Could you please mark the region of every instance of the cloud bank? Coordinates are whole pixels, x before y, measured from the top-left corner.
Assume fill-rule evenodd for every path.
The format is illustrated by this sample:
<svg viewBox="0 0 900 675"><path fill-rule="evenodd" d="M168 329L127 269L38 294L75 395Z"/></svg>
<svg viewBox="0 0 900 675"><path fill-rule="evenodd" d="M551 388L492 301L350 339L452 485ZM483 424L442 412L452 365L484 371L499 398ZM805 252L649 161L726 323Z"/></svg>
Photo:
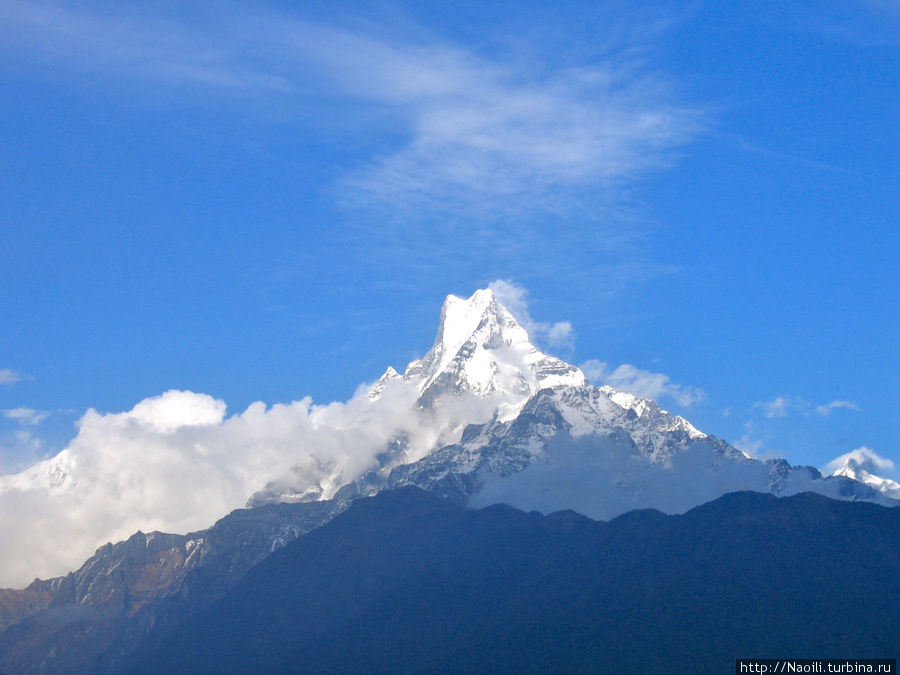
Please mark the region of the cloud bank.
<svg viewBox="0 0 900 675"><path fill-rule="evenodd" d="M348 402L314 406L309 398L287 404L252 403L245 411L227 417L225 402L205 394L174 390L143 400L125 413L102 413L90 409L78 422L78 434L62 452L17 474L0 476L0 586L24 586L35 577L59 576L81 565L102 543L125 539L136 530L186 532L205 528L230 511L244 506L251 494L265 490L274 497L330 498L338 488L373 468L417 460L433 447L457 441L466 423L488 422L499 401L471 396L452 400L427 414L416 409L417 390L398 378L386 383L378 399L369 398L370 385L363 385Z"/></svg>
<svg viewBox="0 0 900 675"><path fill-rule="evenodd" d="M226 419L224 403L204 394L174 391L143 401L128 412L103 414L90 409L78 422L78 434L63 452L18 474L0 477L0 580L0 585L22 585L35 576L54 576L78 567L100 544L125 538L136 529L179 531L183 532L208 526L219 516L241 505L260 477L288 466L297 440L312 432L308 401L276 406L252 405L243 413Z"/></svg>

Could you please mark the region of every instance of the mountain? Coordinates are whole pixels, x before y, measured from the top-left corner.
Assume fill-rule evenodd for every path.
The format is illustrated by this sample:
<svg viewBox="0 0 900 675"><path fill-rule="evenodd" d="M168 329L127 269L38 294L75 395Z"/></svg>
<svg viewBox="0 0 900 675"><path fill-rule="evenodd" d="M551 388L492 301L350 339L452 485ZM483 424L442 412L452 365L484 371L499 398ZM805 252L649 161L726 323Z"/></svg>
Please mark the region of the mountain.
<svg viewBox="0 0 900 675"><path fill-rule="evenodd" d="M469 425L514 419L532 396L546 388L585 386L585 376L579 369L539 350L529 340L528 334L489 289L481 289L466 300L449 295L441 308L441 319L435 341L425 356L408 364L403 374L391 367L370 387L365 398L367 409L359 414L360 419L378 418L395 420L393 429L373 453L379 461L366 469L365 476L342 474L343 483L334 480L334 468L299 465L292 474L272 483L249 499L249 505L276 502L332 498L341 487L369 495L381 489L393 468L415 462L449 444L456 442ZM352 428L354 420L344 425Z"/></svg>
<svg viewBox="0 0 900 675"><path fill-rule="evenodd" d="M0 476L0 500L4 513L39 514L29 519L0 519L2 534L27 544L22 550L41 564L41 574L73 568L101 542L119 540L138 528L185 532L203 527L236 506L337 499L343 501L393 486L417 485L481 505L500 500L525 509L552 510L571 508L596 518L610 518L634 508L656 508L671 513L681 512L730 491L748 489L786 495L810 489L833 497L891 502L892 494L847 475L821 476L815 469L754 460L649 400L605 386L593 387L578 368L535 348L526 331L488 288L465 299L450 295L443 304L437 335L428 352L401 371L391 367L364 392L345 403L316 406L300 401L289 406L254 404L243 414L225 418L225 404L209 396L175 391L143 401L125 414L86 413L78 437L64 451L16 475ZM25 523L35 520L67 542L54 548L47 538L32 538ZM159 465L176 467L148 472L154 484L145 484L138 466L149 457L160 457ZM8 556L9 578L27 579L30 572ZM165 499L176 478L186 499ZM89 544L71 533L80 527L91 534ZM107 510L88 520L77 514Z"/></svg>
<svg viewBox="0 0 900 675"><path fill-rule="evenodd" d="M890 494L846 474L824 477L813 467L791 467L785 460L756 461L726 442L698 430L684 418L665 411L652 400L604 386L591 386L580 369L535 348L526 332L490 289L481 289L466 300L450 295L443 304L436 340L426 356L409 364L402 375L390 366L368 391L366 406L406 409L394 432L376 452L377 462L358 477L346 476L345 484L328 491L334 472L312 473L304 466L283 481L274 482L251 498L250 505L334 496L340 500L372 495L383 489L414 485L478 505L503 502L528 510L552 511L569 508L594 518L608 519L635 508L655 508L677 514L731 491L752 490L785 496L811 490L838 499L861 499L889 505L897 504Z"/></svg>
<svg viewBox="0 0 900 675"><path fill-rule="evenodd" d="M138 652L148 658L168 658L158 641L232 600L240 586L292 542L316 541L327 524L364 498L382 494L418 495L417 487L446 499L439 503L459 521L460 506L485 507L502 502L528 512L576 511L582 516L526 517L524 523L586 523L587 519L650 524L663 516L646 512L649 507L668 514L686 513L727 493L750 490L767 494L765 505L780 504L775 498L813 491L837 499L897 505L892 486L867 471L868 465L848 464L827 478L811 467L793 467L783 460L760 462L646 399L605 386L591 386L579 369L534 347L526 332L489 289L465 299L449 296L444 304L437 336L429 352L400 371L390 368L358 397L313 420L322 438L339 445L343 439L361 455L349 462L321 461L310 447L297 447L297 466L250 497L247 508L236 510L205 530L183 535L139 532L124 542L102 546L78 571L55 579L36 581L23 590L0 590L0 672L122 672ZM67 451L31 470L0 480L0 489L24 490L35 482L55 494L78 488L78 459ZM379 560L365 543L347 538L342 545L351 558L356 548ZM338 645L341 627L322 624L319 629ZM341 615L351 601L345 595L334 612L346 623L357 615ZM416 575L417 554L396 552ZM176 404L165 417L174 430L181 424ZM784 500L786 504L823 504L807 496ZM624 587L644 588L640 579L625 576ZM793 533L795 525L776 518L773 525ZM449 542L468 536L465 532L444 531ZM315 610L328 614L327 599L320 595ZM311 653L320 653L329 643L307 643ZM347 625L348 635L354 630L375 630L369 624ZM377 587L378 571L359 571ZM340 569L340 562L323 554L322 563ZM593 548L578 555L597 556L620 569ZM290 571L271 583L290 585ZM764 536L756 531L757 540L739 544L763 546ZM210 420L220 419L225 413L212 407ZM577 567L588 563L576 557L565 563ZM496 565L505 566L499 549L494 551ZM860 504L858 513L882 513ZM841 569L850 576L855 571L843 560ZM535 589L519 585L524 598ZM644 553L660 555L645 542ZM152 657L149 644L163 650ZM799 518L818 517L801 510ZM585 578L591 589L598 581Z"/></svg>
<svg viewBox="0 0 900 675"><path fill-rule="evenodd" d="M472 511L415 488L403 488L358 501L331 522L279 550L250 571L223 599L142 647L131 673L204 673L286 672L327 673L732 672L736 659L780 655L852 658L894 658L900 648L900 587L896 570L900 564L900 511L871 504L840 502L809 493L781 499L757 493L733 493L677 517L641 510L601 523L568 511L545 516L499 505Z"/></svg>

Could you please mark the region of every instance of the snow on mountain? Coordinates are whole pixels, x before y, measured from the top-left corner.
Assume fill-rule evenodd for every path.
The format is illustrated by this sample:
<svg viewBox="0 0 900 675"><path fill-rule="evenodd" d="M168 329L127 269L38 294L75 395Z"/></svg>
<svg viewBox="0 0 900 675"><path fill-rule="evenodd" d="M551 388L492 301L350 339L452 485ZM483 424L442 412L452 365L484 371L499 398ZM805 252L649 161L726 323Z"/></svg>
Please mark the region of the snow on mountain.
<svg viewBox="0 0 900 675"><path fill-rule="evenodd" d="M77 482L73 477L75 470L76 460L71 452L64 450L53 457L39 462L19 473L0 476L0 493L15 490L23 492L38 489L46 490L51 495L62 493L74 486Z"/></svg>
<svg viewBox="0 0 900 675"><path fill-rule="evenodd" d="M467 300L450 295L443 305L437 338L424 358L411 362L402 376L391 367L368 391L368 399L377 407L391 392L406 391L405 400L414 400L413 420L433 430L434 444L413 448L413 423L386 442L377 464L335 493L339 499L373 494L385 488L414 485L482 505L503 501L524 509L548 511L570 508L596 518L609 518L634 508L653 507L671 513L681 512L733 490L753 490L784 495L811 490L837 498L862 499L891 503L886 494L846 477L824 478L812 467L792 467L782 460L760 463L723 441L698 430L684 418L664 411L654 401L606 386L592 387L578 368L539 351L530 341L527 333L490 290L479 290ZM277 491L257 494L252 502L260 504L285 491L282 485Z"/></svg>
<svg viewBox="0 0 900 675"><path fill-rule="evenodd" d="M529 396L546 387L583 385L586 379L581 371L559 359L540 352L530 341L527 333L498 301L491 289L481 289L465 300L450 294L443 304L438 332L433 346L423 359L412 361L401 378L417 390L419 407L432 408L439 399L449 395L457 398L470 394L485 399L495 399L500 417L507 420L515 415ZM377 399L388 381L400 375L390 366L370 391L370 397Z"/></svg>
<svg viewBox="0 0 900 675"><path fill-rule="evenodd" d="M365 409L360 409L356 418L342 420L343 429L353 429L361 419L379 419L385 429L393 429L374 453L377 457L376 465L368 467L362 482L370 485L363 492L369 493L383 485L394 468L416 462L437 449L457 442L468 425L515 419L530 398L545 388L585 386L586 378L578 368L538 350L530 341L527 333L489 289L482 289L466 299L451 295L444 302L436 339L425 356L410 363L402 375L391 366L365 393ZM253 495L249 503L253 505L276 501L299 501L332 497L340 486L332 480L328 488L318 484L314 466L313 471L297 469L272 481L265 489ZM350 483L360 480L360 476L340 475Z"/></svg>
<svg viewBox="0 0 900 675"><path fill-rule="evenodd" d="M851 456L845 455L846 459L843 464L834 469L832 476L848 478L871 487L887 497L900 500L900 484L896 481L871 473L873 463Z"/></svg>

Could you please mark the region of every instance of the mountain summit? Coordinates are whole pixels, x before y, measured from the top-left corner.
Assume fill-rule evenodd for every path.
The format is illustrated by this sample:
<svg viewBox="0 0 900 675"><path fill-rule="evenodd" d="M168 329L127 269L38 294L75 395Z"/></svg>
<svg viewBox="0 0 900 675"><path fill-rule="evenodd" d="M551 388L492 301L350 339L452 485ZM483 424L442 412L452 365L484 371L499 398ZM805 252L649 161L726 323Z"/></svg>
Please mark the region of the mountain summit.
<svg viewBox="0 0 900 675"><path fill-rule="evenodd" d="M900 483L877 475L871 472L879 467L873 467L871 461L866 461L866 457L850 457L846 458L845 462L833 471L832 476L849 478L869 486L886 496L896 500L900 500Z"/></svg>
<svg viewBox="0 0 900 675"><path fill-rule="evenodd" d="M405 376L416 380L421 393L420 402L431 405L438 397L451 392L457 395L469 393L484 397L501 391L519 397L527 397L544 388L558 386L582 386L586 381L581 371L557 358L541 353L529 340L529 336L508 310L499 303L490 289L476 291L467 301L450 294L444 302L441 313L441 321L435 343L424 359L410 363Z"/></svg>
<svg viewBox="0 0 900 675"><path fill-rule="evenodd" d="M481 289L466 300L450 294L442 306L440 323L434 344L426 355L408 365L402 378L418 391L418 404L424 408L432 408L440 398L449 395L458 398L469 394L484 399L495 397L502 417L514 415L528 397L545 388L560 386L581 386L585 384L585 376L579 369L557 358L542 353L530 341L527 333L507 309L500 304L491 289ZM402 377L390 366L377 383L372 397L377 398L388 380Z"/></svg>

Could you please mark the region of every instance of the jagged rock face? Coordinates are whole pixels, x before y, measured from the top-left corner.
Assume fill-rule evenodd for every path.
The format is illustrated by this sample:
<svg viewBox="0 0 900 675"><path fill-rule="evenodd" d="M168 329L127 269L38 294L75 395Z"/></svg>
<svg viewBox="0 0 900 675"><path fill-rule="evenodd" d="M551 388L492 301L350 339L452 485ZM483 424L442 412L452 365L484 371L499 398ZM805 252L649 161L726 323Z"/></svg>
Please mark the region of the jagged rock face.
<svg viewBox="0 0 900 675"><path fill-rule="evenodd" d="M347 502L328 501L297 504L270 504L257 509L238 510L226 516L209 529L186 535L138 532L124 542L103 545L80 569L66 576L45 581L37 580L24 590L0 589L0 672L83 673L115 672L126 657L155 630L162 630L224 594L254 565L306 532L320 526L345 509Z"/></svg>
<svg viewBox="0 0 900 675"><path fill-rule="evenodd" d="M145 534L138 532L124 542L104 545L76 571L65 576L47 580L36 580L23 590L3 589L0 593L0 631L43 611L72 606L91 607L112 615L131 616L146 604L155 601L169 590L178 586L188 572L197 563L202 547L202 537L156 533Z"/></svg>
<svg viewBox="0 0 900 675"><path fill-rule="evenodd" d="M37 579L25 589L0 589L0 634L8 627L17 623L49 607L57 595L60 586L65 583L68 577L62 577L48 580Z"/></svg>

